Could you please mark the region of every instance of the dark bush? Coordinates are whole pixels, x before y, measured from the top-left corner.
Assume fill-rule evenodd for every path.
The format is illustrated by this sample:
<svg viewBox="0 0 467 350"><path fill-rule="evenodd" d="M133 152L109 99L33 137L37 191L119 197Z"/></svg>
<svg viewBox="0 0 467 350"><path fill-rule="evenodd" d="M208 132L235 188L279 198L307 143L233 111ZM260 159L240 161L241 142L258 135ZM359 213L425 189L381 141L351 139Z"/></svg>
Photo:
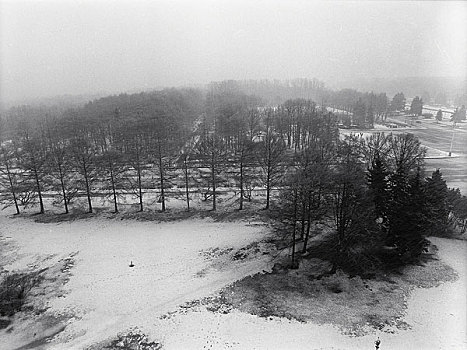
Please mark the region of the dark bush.
<svg viewBox="0 0 467 350"><path fill-rule="evenodd" d="M11 316L20 311L31 289L38 284L41 278L38 273L34 272L35 273L15 273L5 274L0 284L0 316Z"/></svg>

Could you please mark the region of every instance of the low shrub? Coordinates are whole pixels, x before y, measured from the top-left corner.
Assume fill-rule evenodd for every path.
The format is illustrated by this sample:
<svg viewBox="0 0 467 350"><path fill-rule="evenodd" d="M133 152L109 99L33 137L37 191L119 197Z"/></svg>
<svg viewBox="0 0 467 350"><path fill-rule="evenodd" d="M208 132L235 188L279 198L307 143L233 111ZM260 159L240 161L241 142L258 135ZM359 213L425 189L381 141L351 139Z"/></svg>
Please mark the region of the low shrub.
<svg viewBox="0 0 467 350"><path fill-rule="evenodd" d="M36 272L29 273L5 273L0 283L0 316L5 316L9 317L21 310L31 289L40 282L41 278L40 274Z"/></svg>

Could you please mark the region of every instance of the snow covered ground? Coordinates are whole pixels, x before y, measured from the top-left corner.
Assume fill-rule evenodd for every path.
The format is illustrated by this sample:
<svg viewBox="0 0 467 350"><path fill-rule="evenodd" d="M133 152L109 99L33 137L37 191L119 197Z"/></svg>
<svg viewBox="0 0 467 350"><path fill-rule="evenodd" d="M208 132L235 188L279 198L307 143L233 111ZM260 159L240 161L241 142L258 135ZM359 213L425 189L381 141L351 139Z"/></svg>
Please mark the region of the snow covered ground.
<svg viewBox="0 0 467 350"><path fill-rule="evenodd" d="M269 235L268 228L258 223L235 222L224 223L195 219L169 223L142 222L131 220L114 220L94 218L59 223L39 224L28 218L8 218L3 211L0 215L0 230L3 241L9 244L10 253L4 257L7 270L24 269L29 265L52 266L62 259L73 255L74 264L69 282L55 288L63 288L65 292L62 297L54 297L49 302L49 313L68 317L64 331L57 334L45 348L50 349L82 349L110 338L133 327L137 327L151 339L162 343L165 349L373 349L376 336L381 338L381 349L467 349L466 328L466 263L467 241L432 239L439 248L440 257L453 267L459 274L459 280L435 288L415 290L409 300L405 321L412 327L406 330L395 330L394 334L375 331L363 337L348 337L331 325L318 325L279 318L262 318L234 310L228 313L212 312L202 308L180 309L180 305L212 295L225 286L248 275L271 268L271 256L263 254L253 254L245 259L233 259L235 252L258 241L264 241ZM1 349L15 349L31 341L19 327L11 332L0 331ZM131 260L135 267L128 267Z"/></svg>
<svg viewBox="0 0 467 350"><path fill-rule="evenodd" d="M11 262L3 268L12 271L26 268L31 265L52 266L62 259L76 253L74 257L75 262L69 282L63 287L67 293L63 297L50 300L50 313L72 315L65 330L55 338L50 348L65 349L79 349L115 335L133 326L139 326L150 335L157 337L161 335L154 325L159 317L187 302L205 297L240 278L268 268L269 257L265 254L254 259L232 260L232 254L239 249L264 238L268 233L263 226L243 223L218 223L207 220L192 220L170 223L141 222L128 220L93 219L59 223L39 224L30 219L20 218L9 219L2 213L0 224L2 236L17 247L19 259L7 258ZM13 333L2 335L2 339L12 342L6 349L21 345L21 335ZM134 265L133 269L128 266L131 260Z"/></svg>
<svg viewBox="0 0 467 350"><path fill-rule="evenodd" d="M206 311L201 311L178 315L172 318L173 325L167 333L171 335L164 340L168 349L200 349L204 348L223 349L374 349L374 341L379 337L381 341L380 349L403 350L411 349L418 350L445 349L467 349L467 313L465 292L466 288L466 264L467 242L435 238L431 239L439 248L440 257L457 270L459 279L454 282L445 283L435 288L418 288L414 290L407 303L407 310L404 320L408 325L407 330L393 329L393 333L376 331L361 337L352 337L344 335L332 325L319 325L278 318L270 318L266 319L234 311L228 314L216 314Z"/></svg>

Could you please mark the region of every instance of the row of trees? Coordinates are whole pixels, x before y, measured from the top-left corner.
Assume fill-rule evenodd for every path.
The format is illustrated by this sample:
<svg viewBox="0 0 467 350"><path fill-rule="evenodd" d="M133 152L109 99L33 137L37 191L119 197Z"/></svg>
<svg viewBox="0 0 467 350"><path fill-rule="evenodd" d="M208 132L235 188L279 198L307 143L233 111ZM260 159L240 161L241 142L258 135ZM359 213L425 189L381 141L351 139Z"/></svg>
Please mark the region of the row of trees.
<svg viewBox="0 0 467 350"><path fill-rule="evenodd" d="M114 211L118 211L119 200L124 196L133 195L140 210L144 210L144 195L149 191L157 192L161 209L165 211L167 196L184 197L189 209L191 196L195 191L212 201L212 209L216 210L219 188L232 187L238 192L239 209L243 208L244 200L250 200L254 187L265 190L265 208L269 208L273 190L280 185L293 153L309 144L319 129L337 136L336 119L329 113L323 113L313 102L305 100L290 101L276 108L258 108L258 99L227 91L210 93L202 109L192 95L172 91L154 95L124 95L95 101L78 110L69 111L60 117L47 117L33 127L23 120L17 124L11 138L6 138L0 149L2 198L5 205L14 205L18 213L21 206L39 203L40 213L44 212L44 195L53 196L68 214L70 202L79 197L86 198L87 210L92 213L94 198L103 197L112 200Z"/></svg>
<svg viewBox="0 0 467 350"><path fill-rule="evenodd" d="M406 99L403 93L397 93L390 102L385 93L380 94L368 93L361 93L355 90L347 89L328 94L328 100L332 108L338 109L346 113L341 113L340 118L341 123L346 127L355 126L362 128L374 128L374 121L385 121L389 113L399 111L405 111L406 103ZM411 102L410 113L418 116L422 114L423 102L417 95Z"/></svg>
<svg viewBox="0 0 467 350"><path fill-rule="evenodd" d="M200 112L199 103L192 91L165 91L160 93L114 97L98 100L78 110L68 111L59 117L45 117L39 122L32 124L20 119L14 126L10 126L0 148L2 199L6 205L14 205L19 213L20 206L38 202L41 214L44 212L44 193L57 195L57 201L63 203L65 212L69 211L68 204L79 195L87 198L88 211L93 212L92 200L97 196L106 196L111 198L117 211L118 198L129 191L138 198L141 211L143 208L143 193L145 188L159 187L164 198L165 181L169 176L167 160L179 150L185 139L189 138L189 128ZM159 175L156 182L154 173Z"/></svg>
<svg viewBox="0 0 467 350"><path fill-rule="evenodd" d="M395 94L392 99L389 99L386 93L362 92L352 89L347 89L335 90L326 89L323 83L315 79L296 79L288 81L272 81L266 80L256 81L252 80L248 81L227 81L216 83L211 83L208 87L208 91L237 92L258 96L270 106L284 104L286 100L291 100L299 98L307 100L314 100L324 107L329 107L339 111L339 121L345 126L349 127L353 125L362 128L373 128L374 121L384 121L387 117L388 113L396 111L405 111L406 99L402 92ZM415 104L411 110L413 114L421 115L421 108L423 103L418 96L415 99ZM416 104L419 100L421 104Z"/></svg>

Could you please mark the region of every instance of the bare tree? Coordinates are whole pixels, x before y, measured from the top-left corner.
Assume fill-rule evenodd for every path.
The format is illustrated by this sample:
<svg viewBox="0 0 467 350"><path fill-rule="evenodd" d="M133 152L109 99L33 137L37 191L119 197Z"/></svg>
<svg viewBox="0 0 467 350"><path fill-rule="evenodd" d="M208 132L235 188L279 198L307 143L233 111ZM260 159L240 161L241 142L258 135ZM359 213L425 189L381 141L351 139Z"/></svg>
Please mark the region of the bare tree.
<svg viewBox="0 0 467 350"><path fill-rule="evenodd" d="M51 177L58 180L59 184L59 189L57 189L61 194L61 201L63 201L65 213L69 213L68 205L71 199L76 194L77 188L69 188L69 182L71 182L71 177L72 167L70 163L69 150L66 140L55 138L53 139L49 138L48 152L49 154L49 167L50 171L48 173ZM55 188L54 184L52 184L52 188Z"/></svg>
<svg viewBox="0 0 467 350"><path fill-rule="evenodd" d="M183 155L182 153L183 167L182 165L184 179L185 193L187 207L187 211L190 211L190 184L189 177L190 179L189 166L189 155L185 153Z"/></svg>
<svg viewBox="0 0 467 350"><path fill-rule="evenodd" d="M253 166L254 158L254 144L245 134L239 141L235 154L236 162L238 166L238 171L237 176L239 187L240 192L239 203L239 210L243 209L244 200L245 196L245 188L247 184L251 182L251 175L250 173Z"/></svg>
<svg viewBox="0 0 467 350"><path fill-rule="evenodd" d="M101 151L96 162L102 171L104 183L103 187L107 192L113 203L115 213L118 213L118 199L121 195L121 192L124 188L124 176L128 167L125 161L123 149L123 141L122 134L124 131L118 120L118 110L114 111L115 119L104 123L99 124L97 130L99 147Z"/></svg>
<svg viewBox="0 0 467 350"><path fill-rule="evenodd" d="M159 183L159 187L160 195L158 201L161 205L161 210L163 213L166 209L166 189L170 188L175 175L173 173L175 160L177 157L179 148L182 146L182 139L178 123L174 118L169 118L164 115L158 115L152 118L154 125L150 137L151 137L150 144L152 157Z"/></svg>
<svg viewBox="0 0 467 350"><path fill-rule="evenodd" d="M108 176L107 181L110 186L110 195L112 199L113 204L115 213L118 213L118 199L121 195L120 190L123 186L123 176L127 169L126 165L123 161L123 154L114 149L112 145L108 145L104 152L101 156L100 163L103 168Z"/></svg>
<svg viewBox="0 0 467 350"><path fill-rule="evenodd" d="M269 209L270 203L271 189L280 182L283 175L286 161L286 145L283 139L272 131L270 124L270 115L268 115L266 119L266 134L264 140L259 144L259 148L257 154L258 160L261 170L261 178L266 190L266 204L265 209Z"/></svg>
<svg viewBox="0 0 467 350"><path fill-rule="evenodd" d="M214 212L217 208L217 191L219 176L222 171L225 164L225 157L227 154L225 143L223 139L214 133L202 137L196 148L196 153L202 166L209 168L209 176L208 183L210 188L212 188L211 194L212 200L212 209Z"/></svg>
<svg viewBox="0 0 467 350"><path fill-rule="evenodd" d="M84 129L81 129L70 142L71 159L77 172L81 175L83 182L88 204L88 212L93 213L92 199L93 193L93 186L97 179L97 166L96 162L97 156L97 150L94 144L91 143L91 139L88 131Z"/></svg>
<svg viewBox="0 0 467 350"><path fill-rule="evenodd" d="M415 172L423 165L426 150L421 145L420 141L413 134L407 133L408 134L394 135L390 135L388 140L390 152L390 159L389 163L394 170L407 174Z"/></svg>
<svg viewBox="0 0 467 350"><path fill-rule="evenodd" d="M143 177L147 169L147 152L146 141L143 133L137 130L133 130L125 139L125 145L124 149L126 161L136 174L136 179L132 176L127 176L127 183L139 201L139 211L144 211L143 200Z"/></svg>
<svg viewBox="0 0 467 350"><path fill-rule="evenodd" d="M46 160L46 152L42 130L37 130L33 133L27 124L21 126L21 130L19 133L19 137L15 140L18 144L15 148L17 153L18 165L21 168L26 172L31 185L31 191L36 191L38 200L39 200L40 212L42 215L44 212L43 191Z"/></svg>
<svg viewBox="0 0 467 350"><path fill-rule="evenodd" d="M11 146L13 146L11 142L6 143L0 143L0 180L3 187L8 189L8 190L11 195L11 201L6 199L6 203L11 203L15 206L16 214L20 214L17 195L17 187L18 175L17 173L18 169L15 169L15 153Z"/></svg>

